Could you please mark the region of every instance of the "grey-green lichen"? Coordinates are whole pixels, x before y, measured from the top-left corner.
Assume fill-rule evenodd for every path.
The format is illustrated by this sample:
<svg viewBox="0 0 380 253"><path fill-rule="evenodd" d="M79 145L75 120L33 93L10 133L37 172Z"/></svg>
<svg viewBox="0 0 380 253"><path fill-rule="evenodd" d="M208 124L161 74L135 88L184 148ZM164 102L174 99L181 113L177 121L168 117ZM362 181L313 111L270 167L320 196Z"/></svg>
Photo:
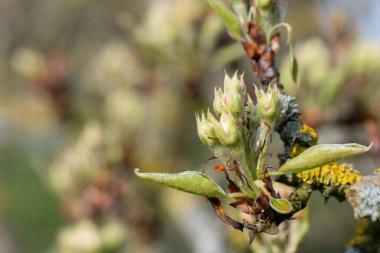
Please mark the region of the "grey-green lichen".
<svg viewBox="0 0 380 253"><path fill-rule="evenodd" d="M363 179L352 186L348 190L346 194L347 199L354 209L355 217L358 218L370 217L372 221L379 220L380 216L380 173L375 173L375 174L363 177Z"/></svg>
<svg viewBox="0 0 380 253"><path fill-rule="evenodd" d="M300 114L298 106L295 97L287 94L281 94L280 98L282 102L283 107L278 118L275 123L275 130L279 133L281 138L284 143L284 153L279 154L280 164L285 163L291 156L293 147L303 146L305 149L311 146L316 144L317 136L312 135L307 132L303 131L304 124L299 118Z"/></svg>

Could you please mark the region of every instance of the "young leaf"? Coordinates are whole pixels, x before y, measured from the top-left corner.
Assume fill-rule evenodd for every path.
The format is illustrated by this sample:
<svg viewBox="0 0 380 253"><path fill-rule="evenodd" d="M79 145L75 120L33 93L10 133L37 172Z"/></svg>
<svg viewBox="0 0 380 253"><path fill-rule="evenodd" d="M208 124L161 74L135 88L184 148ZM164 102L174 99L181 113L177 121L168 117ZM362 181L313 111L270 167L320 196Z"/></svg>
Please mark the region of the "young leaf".
<svg viewBox="0 0 380 253"><path fill-rule="evenodd" d="M275 210L278 213L283 214L287 214L294 210L291 204L287 199L281 198L275 198L271 197L270 200L270 205L274 211Z"/></svg>
<svg viewBox="0 0 380 253"><path fill-rule="evenodd" d="M293 48L293 37L292 30L291 26L287 23L280 23L275 25L270 29L270 30L267 36L267 41L270 41L271 36L276 29L283 27L286 29L287 33L287 43L289 46L289 54L290 60L291 74L293 79L296 84L298 80L298 63L295 56Z"/></svg>
<svg viewBox="0 0 380 253"><path fill-rule="evenodd" d="M289 51L291 71L292 77L295 83L298 83L298 63L296 58L294 54L292 42L291 43L289 46Z"/></svg>
<svg viewBox="0 0 380 253"><path fill-rule="evenodd" d="M221 187L216 184L213 180L206 175L199 172L192 171L188 171L180 173L173 174L167 173L143 173L139 172L139 169L135 169L135 174L139 177L148 181L156 182L175 189L194 194L199 195L210 198L227 198L228 196Z"/></svg>
<svg viewBox="0 0 380 253"><path fill-rule="evenodd" d="M240 27L240 22L238 17L220 0L207 0L208 3L217 15L220 18L227 28L231 36L237 40L241 40Z"/></svg>
<svg viewBox="0 0 380 253"><path fill-rule="evenodd" d="M349 144L324 144L312 146L296 157L290 160L281 166L278 171L268 173L267 175L270 176L297 173L307 170L322 166L336 161L342 159L362 154L366 152L371 148L372 144L368 147L354 143Z"/></svg>

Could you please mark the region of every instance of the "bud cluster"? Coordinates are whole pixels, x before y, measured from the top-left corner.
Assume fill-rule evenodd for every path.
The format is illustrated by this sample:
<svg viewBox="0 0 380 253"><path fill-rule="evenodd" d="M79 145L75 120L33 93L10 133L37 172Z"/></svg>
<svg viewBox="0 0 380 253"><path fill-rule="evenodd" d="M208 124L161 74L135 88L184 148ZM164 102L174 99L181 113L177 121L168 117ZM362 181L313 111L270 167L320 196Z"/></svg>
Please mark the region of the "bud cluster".
<svg viewBox="0 0 380 253"><path fill-rule="evenodd" d="M145 180L162 184L175 189L205 197L210 203L222 221L241 231L247 230L251 243L258 233L265 233L275 235L280 233L279 224L289 219L300 210L305 208L312 191L322 187L325 196L329 196L336 192L341 197L349 186L359 180L361 175L344 166L337 166L336 161L365 153L371 148L356 143L342 144L325 144L317 145L317 136L313 129L303 124L299 117L300 113L294 98L285 94L281 94L277 87L280 75L275 62L283 46L281 28L286 30L292 76L295 82L298 78L298 63L293 53L292 30L290 25L282 22L284 1L276 0L233 1L232 5L236 15L220 0L207 0L209 4L226 26L231 36L241 43L247 55L251 59L253 72L266 90L254 87L256 97L250 97L242 76L235 73L232 77L225 75L223 88L215 88L215 97L213 103L213 112L196 114L197 129L200 140L214 152L213 158L218 158L222 164L215 165L215 170L225 174L227 185L227 192L203 172L189 171L178 173L146 173L135 170L136 175ZM355 213L358 217L369 217L373 220L378 220L380 215L380 181L377 175L362 180L349 188L354 205ZM272 134L275 129L280 134L285 150L280 156L280 167L275 171L269 171L268 151L272 141ZM231 206L246 214L248 219L236 220L230 218L224 210L221 202L221 198L234 200ZM279 185L273 183L271 176L282 176L276 179L297 188L286 193ZM295 249L305 233L304 231L291 238L292 233L285 233L286 242L297 241L291 248ZM291 251L285 243L281 246L276 242L276 250L269 248L265 251L271 252L282 248L287 252ZM307 218L301 219L299 227L308 227ZM296 176L284 176L293 174Z"/></svg>
<svg viewBox="0 0 380 253"><path fill-rule="evenodd" d="M273 130L278 130L279 126L285 126L288 122L298 118L299 112L294 100L280 93L273 79L266 91L255 87L255 99L249 96L242 77L235 73L233 77L225 75L223 90L216 87L213 105L214 114L209 111L196 115L197 129L200 140L211 149L222 164L215 166L215 170L224 173L227 181L227 192L203 172L193 171L172 174L168 173L146 173L135 170L136 175L146 180L158 183L183 191L207 198L218 216L226 223L239 230L247 229L251 243L256 234L262 232L274 235L279 233L278 225L299 210L305 207L310 195L309 189L299 188L291 194L288 201L284 192L280 192L278 186L273 184L271 176L286 175L308 172L308 178L304 185L310 186L310 192L314 189L308 180L316 179L315 168L330 164L338 160L362 154L368 151L371 146L365 146L354 143L344 144L327 144L315 145L306 149L295 157L290 158L275 171L268 171L268 152L272 139ZM378 219L379 195L379 186L375 185L358 194L360 213L361 217L370 215L373 220ZM249 215L251 219L239 221L230 218L223 209L220 198L236 199L231 206ZM330 176L321 178L328 180L328 184L332 184L331 176L339 176L339 182L345 186L352 183L354 179L348 178L346 171L328 169ZM300 133L310 136L310 141L316 141L316 134L308 128L300 126ZM324 170L317 172L322 175Z"/></svg>
<svg viewBox="0 0 380 253"><path fill-rule="evenodd" d="M244 227L249 231L250 238L253 239L255 232L278 233L277 224L274 213L287 214L294 210L289 201L277 195L272 195L273 189L267 178L266 183L260 180L264 174L267 155L267 147L270 143L272 126L279 115L282 108L280 93L275 85L269 87L266 93L255 86L256 101L249 96L243 78L235 73L233 77L225 75L223 90L216 87L213 107L214 115L210 112L197 114L196 118L198 134L201 141L212 149L214 156L219 158L225 164L219 166L219 171L224 171L229 185L229 197L240 196L239 200L231 205L237 208L243 206L247 209L251 210L257 219L256 223L251 224L244 219L242 224L222 215L220 211L221 207L219 202L214 199L209 199L211 203L223 220L237 229ZM263 229L257 230L256 224L260 224ZM264 205L267 211L261 211ZM259 199L260 204L255 202ZM254 203L250 199L255 199Z"/></svg>
<svg viewBox="0 0 380 253"><path fill-rule="evenodd" d="M226 74L224 81L224 91L220 88L215 88L215 96L213 104L213 107L216 117L212 113L208 111L206 115L203 113L196 115L197 127L199 137L203 143L209 146L219 145L228 146L235 146L242 140L241 131L242 123L240 120L247 101L247 93L245 84L243 80L243 76L238 76L236 72L232 78Z"/></svg>
<svg viewBox="0 0 380 253"><path fill-rule="evenodd" d="M216 117L209 111L206 113L196 114L197 129L199 137L204 144L210 146L220 145L225 146L237 146L243 137L242 130L245 116L253 124L257 123L261 120L271 123L277 118L281 109L280 93L276 86L270 86L266 92L255 87L255 92L257 100L257 108L255 108L254 102L247 93L246 86L243 80L243 75L238 76L236 72L232 78L226 74L224 81L224 91L219 87L215 89L215 96L213 104L213 109L215 113Z"/></svg>

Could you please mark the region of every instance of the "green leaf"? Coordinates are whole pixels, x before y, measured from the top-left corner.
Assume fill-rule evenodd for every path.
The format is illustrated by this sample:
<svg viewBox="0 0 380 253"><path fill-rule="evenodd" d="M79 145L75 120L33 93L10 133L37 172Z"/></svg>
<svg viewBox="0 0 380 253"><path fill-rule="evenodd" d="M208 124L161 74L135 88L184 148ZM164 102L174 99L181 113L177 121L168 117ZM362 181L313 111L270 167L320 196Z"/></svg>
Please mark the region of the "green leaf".
<svg viewBox="0 0 380 253"><path fill-rule="evenodd" d="M220 0L207 0L208 3L217 15L220 18L227 28L231 36L236 39L239 40L241 39L240 28L240 22L238 17Z"/></svg>
<svg viewBox="0 0 380 253"><path fill-rule="evenodd" d="M285 174L298 173L307 170L322 166L336 161L342 159L362 154L366 152L371 148L372 144L368 147L354 143L349 144L324 144L312 146L296 157L290 160L281 166L278 171L267 173L268 176L281 175Z"/></svg>
<svg viewBox="0 0 380 253"><path fill-rule="evenodd" d="M295 56L293 48L293 35L291 26L287 23L283 23L285 22L274 25L272 28L271 28L267 36L267 41L269 42L272 35L275 30L280 28L282 27L286 29L287 33L287 43L289 46L289 52L291 72L292 77L295 83L299 82L298 81L298 63Z"/></svg>
<svg viewBox="0 0 380 253"><path fill-rule="evenodd" d="M211 198L227 198L228 196L221 187L216 184L213 180L206 175L199 172L192 171L188 171L180 173L173 174L169 173L143 173L139 172L139 169L135 169L135 174L139 177L148 181L159 183L172 188L186 192Z"/></svg>
<svg viewBox="0 0 380 253"><path fill-rule="evenodd" d="M248 13L247 6L243 1L239 0L235 0L233 1L232 2L232 8L234 12L235 13L236 13L240 20L244 23L248 22Z"/></svg>
<svg viewBox="0 0 380 253"><path fill-rule="evenodd" d="M298 67L298 63L293 50L293 47L292 42L289 46L289 53L290 61L291 71L292 77L295 83L298 83L298 75L299 71Z"/></svg>
<svg viewBox="0 0 380 253"><path fill-rule="evenodd" d="M293 208L291 204L287 199L281 198L275 198L271 197L270 200L270 205L274 211L275 210L278 213L283 214L287 214L293 211Z"/></svg>

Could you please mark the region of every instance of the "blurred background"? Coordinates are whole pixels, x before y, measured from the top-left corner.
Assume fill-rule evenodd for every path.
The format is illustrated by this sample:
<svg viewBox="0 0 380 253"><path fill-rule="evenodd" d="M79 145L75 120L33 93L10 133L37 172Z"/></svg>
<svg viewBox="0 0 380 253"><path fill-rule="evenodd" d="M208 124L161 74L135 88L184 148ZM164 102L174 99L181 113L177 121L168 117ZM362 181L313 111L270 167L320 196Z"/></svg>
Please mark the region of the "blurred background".
<svg viewBox="0 0 380 253"><path fill-rule="evenodd" d="M133 175L133 170L178 172L185 170L200 170L201 166L212 154L197 138L194 113L211 106L214 86L222 84L224 73L244 72L246 84L254 82L250 63L240 46L230 39L221 23L202 0L162 0L156 1L108 0L0 0L0 252L7 253L25 252L32 253L50 252L69 253L117 252L164 253L207 253L250 252L247 235L231 229L221 222L204 199L139 180ZM285 19L293 26L296 53L300 68L300 81L298 86L291 81L286 53L278 62L285 91L296 96L305 122L317 129L321 143L374 142L372 153L353 160L356 169L367 175L380 164L380 90L378 86L380 79L380 15L380 2L373 0L352 1L334 0L315 1L289 0ZM345 244L352 235L355 223L349 204L330 199L326 204L320 193L314 193L311 202L311 230L298 252L342 252ZM213 177L219 178L212 170L213 161L206 165Z"/></svg>

